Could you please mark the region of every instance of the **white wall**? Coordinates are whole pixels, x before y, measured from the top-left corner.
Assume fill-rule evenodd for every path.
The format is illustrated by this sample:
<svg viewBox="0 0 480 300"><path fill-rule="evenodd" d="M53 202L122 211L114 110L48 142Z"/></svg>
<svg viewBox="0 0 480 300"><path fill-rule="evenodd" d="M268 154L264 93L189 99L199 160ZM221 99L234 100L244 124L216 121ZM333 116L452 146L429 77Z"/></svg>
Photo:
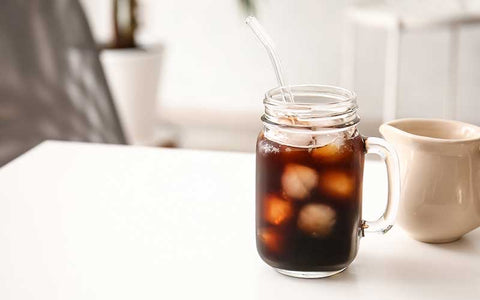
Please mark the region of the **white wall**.
<svg viewBox="0 0 480 300"><path fill-rule="evenodd" d="M214 105L224 109L261 110L261 102L264 92L268 89L276 86L275 77L266 53L244 22L244 15L237 0L207 0L203 1L183 0L173 1L145 1L145 33L143 37L150 40L155 40L154 36L165 43L168 57L165 68L162 97L165 105L178 106ZM293 83L320 82L334 84L338 82L340 57L339 18L345 1L267 1L259 0L258 5L258 14L261 21L277 43L279 53L283 60L288 80Z"/></svg>
<svg viewBox="0 0 480 300"><path fill-rule="evenodd" d="M166 50L166 60L162 73L160 103L163 107L212 108L223 110L249 111L260 114L262 110L261 102L264 91L277 85L268 57L243 21L244 15L237 0L140 0L142 23L140 34L143 41L164 43ZM353 1L345 0L257 0L258 16L275 41L290 83L317 83L338 85L340 81L341 51L344 8ZM446 97L448 44L449 34L445 29L440 31L406 34L402 46L399 117L442 117L442 100ZM363 119L378 122L381 116L385 35L381 31L364 29L359 32L359 47L357 53L357 80L355 88L358 95ZM480 92L480 27L469 26L461 31L461 63L459 96L461 105L460 118L473 123L480 124L480 102L477 98ZM110 14L101 12L100 6L107 7L108 0L82 0L92 18L94 30L100 40L108 35L109 22L104 18Z"/></svg>

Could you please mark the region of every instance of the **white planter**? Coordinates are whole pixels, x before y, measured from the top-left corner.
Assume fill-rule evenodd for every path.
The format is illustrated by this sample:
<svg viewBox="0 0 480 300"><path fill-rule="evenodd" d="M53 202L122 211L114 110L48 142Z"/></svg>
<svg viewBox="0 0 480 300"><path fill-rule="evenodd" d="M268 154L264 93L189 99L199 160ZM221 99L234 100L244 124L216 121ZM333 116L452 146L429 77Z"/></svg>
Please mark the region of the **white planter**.
<svg viewBox="0 0 480 300"><path fill-rule="evenodd" d="M118 49L112 49L102 50L100 54L100 59L104 69L105 75L117 109L128 144L149 145L155 144L155 134L156 104L163 48L159 46L148 48Z"/></svg>

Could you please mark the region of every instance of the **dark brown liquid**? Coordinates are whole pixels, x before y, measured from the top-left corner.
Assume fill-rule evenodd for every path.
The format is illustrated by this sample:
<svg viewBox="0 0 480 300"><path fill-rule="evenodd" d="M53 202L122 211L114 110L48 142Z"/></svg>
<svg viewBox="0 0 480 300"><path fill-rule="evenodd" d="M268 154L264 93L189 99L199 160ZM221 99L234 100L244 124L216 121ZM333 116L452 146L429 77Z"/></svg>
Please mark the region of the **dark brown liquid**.
<svg viewBox="0 0 480 300"><path fill-rule="evenodd" d="M257 249L263 260L273 267L293 271L336 271L349 265L357 253L361 220L361 201L364 153L364 141L360 135L318 148L298 148L278 144L267 139L261 133L257 142L256 173L256 223Z"/></svg>

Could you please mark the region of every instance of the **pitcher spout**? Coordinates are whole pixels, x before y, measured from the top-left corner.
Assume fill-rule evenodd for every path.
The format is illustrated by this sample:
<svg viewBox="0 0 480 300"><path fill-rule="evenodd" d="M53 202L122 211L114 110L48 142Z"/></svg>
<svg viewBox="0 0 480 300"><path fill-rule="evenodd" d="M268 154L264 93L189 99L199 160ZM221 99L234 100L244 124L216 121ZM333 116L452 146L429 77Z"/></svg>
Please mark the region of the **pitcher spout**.
<svg viewBox="0 0 480 300"><path fill-rule="evenodd" d="M418 119L399 119L382 124L379 129L380 132L385 139L396 147L400 144L409 143L414 141L415 134L412 133L412 125Z"/></svg>
<svg viewBox="0 0 480 300"><path fill-rule="evenodd" d="M404 140L406 137L406 132L396 126L395 126L398 121L392 121L382 124L379 129L379 130L383 137L388 141L393 144L396 144L399 140L403 138Z"/></svg>

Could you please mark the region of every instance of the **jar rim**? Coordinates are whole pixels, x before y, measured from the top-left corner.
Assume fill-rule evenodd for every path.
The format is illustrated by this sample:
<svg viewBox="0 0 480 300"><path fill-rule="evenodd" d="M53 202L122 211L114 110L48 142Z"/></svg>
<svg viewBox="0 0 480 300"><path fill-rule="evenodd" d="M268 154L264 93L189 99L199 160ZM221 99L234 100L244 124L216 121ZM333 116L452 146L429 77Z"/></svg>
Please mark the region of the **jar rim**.
<svg viewBox="0 0 480 300"><path fill-rule="evenodd" d="M273 103L277 102L280 103L287 103L282 100L278 100L277 98L282 95L282 90L285 94L289 90L295 96L296 93L307 92L323 93L326 95L334 95L338 97L338 98L342 97L344 99L339 99L334 102L355 102L356 106L356 100L357 96L354 92L344 88L331 85L309 84L298 84L300 85L279 86L269 90L265 93L265 97L264 102Z"/></svg>
<svg viewBox="0 0 480 300"><path fill-rule="evenodd" d="M306 84L301 85L283 86L277 87L266 92L264 100L265 113L261 120L272 124L283 125L295 127L328 127L343 128L355 125L359 122L359 118L357 114L357 109L356 94L348 89L328 85ZM287 101L289 93L293 95L295 102Z"/></svg>

